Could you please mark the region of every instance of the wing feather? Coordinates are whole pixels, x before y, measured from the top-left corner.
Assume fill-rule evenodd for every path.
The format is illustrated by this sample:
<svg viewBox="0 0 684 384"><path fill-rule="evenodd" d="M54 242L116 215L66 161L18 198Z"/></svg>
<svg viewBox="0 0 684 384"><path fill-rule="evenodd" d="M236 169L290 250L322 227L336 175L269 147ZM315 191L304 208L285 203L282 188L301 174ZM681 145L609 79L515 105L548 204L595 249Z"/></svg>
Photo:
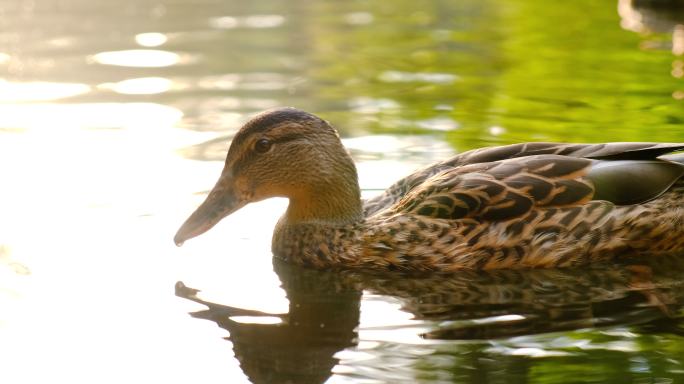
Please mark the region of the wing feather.
<svg viewBox="0 0 684 384"><path fill-rule="evenodd" d="M505 221L529 215L535 208L580 207L594 200L605 200L617 205L641 203L659 196L684 175L684 164L661 160L596 160L555 155L536 155L456 168L442 172L428 179L402 198L391 211L401 211L442 219L460 219L469 218L485 221ZM563 219L571 223L577 212L570 210L571 214Z"/></svg>
<svg viewBox="0 0 684 384"><path fill-rule="evenodd" d="M368 200L364 204L365 215L371 215L390 208L414 210L418 206L431 204L424 198L442 193L461 202L450 206L444 198L438 204L440 209L423 209L428 217L437 214L458 217L475 217L495 197L512 190L532 200L533 206L542 205L552 206L583 203L591 199L592 189L599 184L598 197L621 204L628 200L616 197L616 193L603 193L607 186L627 186L634 181L628 176L623 176L626 168L616 168L608 172L592 172L591 180L587 181L588 170L598 162L613 160L653 160L669 153L684 150L684 143L617 143L595 144L533 143L523 143L472 150L418 171L397 182L380 195ZM661 182L639 194L633 201L643 201L646 196L652 198L667 189L672 183ZM673 183L678 179L677 169L670 167L670 171L658 171ZM684 155L662 157L684 165ZM613 181L624 177L626 181L620 184ZM559 181L563 179L576 181L565 183ZM417 199L412 203L404 200ZM630 193L628 186L625 194ZM475 191L481 194L475 197Z"/></svg>

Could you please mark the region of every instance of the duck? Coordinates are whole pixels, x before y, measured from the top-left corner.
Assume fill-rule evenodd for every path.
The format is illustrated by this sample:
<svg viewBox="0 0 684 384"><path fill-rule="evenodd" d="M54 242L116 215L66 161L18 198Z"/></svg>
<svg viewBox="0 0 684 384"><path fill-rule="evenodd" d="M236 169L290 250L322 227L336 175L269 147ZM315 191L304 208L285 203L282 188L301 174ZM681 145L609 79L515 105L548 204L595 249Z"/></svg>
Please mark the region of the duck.
<svg viewBox="0 0 684 384"><path fill-rule="evenodd" d="M249 119L233 136L220 177L205 199L180 227L173 240L178 245L207 231L223 219L248 204L273 197L289 198L288 207L274 228L271 249L274 257L292 263L319 269L356 268L381 271L450 272L469 270L576 267L599 262L614 262L626 254L652 257L684 250L684 153L684 143L657 143L623 142L588 144L533 142L481 148L467 151L423 168L401 179L377 196L362 200L356 167L333 125L318 116L296 108L284 107L264 111Z"/></svg>

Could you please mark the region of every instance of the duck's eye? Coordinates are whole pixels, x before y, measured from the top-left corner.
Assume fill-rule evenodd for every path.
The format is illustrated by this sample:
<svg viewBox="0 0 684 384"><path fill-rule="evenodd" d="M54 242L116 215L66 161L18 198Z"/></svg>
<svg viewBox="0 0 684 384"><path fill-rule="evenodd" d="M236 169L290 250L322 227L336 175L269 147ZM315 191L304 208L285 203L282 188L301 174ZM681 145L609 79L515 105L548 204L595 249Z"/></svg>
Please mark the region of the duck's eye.
<svg viewBox="0 0 684 384"><path fill-rule="evenodd" d="M255 151L260 153L264 153L269 151L272 145L271 141L267 139L259 139L255 144Z"/></svg>

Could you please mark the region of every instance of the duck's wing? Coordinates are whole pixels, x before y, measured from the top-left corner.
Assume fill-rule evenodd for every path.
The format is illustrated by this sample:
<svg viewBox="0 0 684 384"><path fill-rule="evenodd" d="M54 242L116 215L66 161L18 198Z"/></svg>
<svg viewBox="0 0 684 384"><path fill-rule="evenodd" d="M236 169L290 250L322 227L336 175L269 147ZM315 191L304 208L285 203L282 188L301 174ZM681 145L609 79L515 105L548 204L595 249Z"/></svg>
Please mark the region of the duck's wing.
<svg viewBox="0 0 684 384"><path fill-rule="evenodd" d="M638 142L621 142L594 144L575 144L534 142L532 143L522 143L503 146L477 149L465 152L444 162L444 164L454 167L464 165L497 161L528 156L549 154L554 155L596 159L629 160L636 160L653 159L666 154L684 149L684 143L660 143Z"/></svg>
<svg viewBox="0 0 684 384"><path fill-rule="evenodd" d="M364 213L368 216L393 206L416 188L424 188L426 180L438 174L462 167L540 155L557 155L562 157L603 160L642 160L655 159L668 153L684 149L684 143L622 143L588 144L538 143L522 143L503 146L484 148L468 151L441 162L420 170L400 180L387 189L384 193L366 201L364 205Z"/></svg>
<svg viewBox="0 0 684 384"><path fill-rule="evenodd" d="M637 204L653 199L663 193L684 175L684 164L657 159L647 160L613 160L593 159L554 155L536 155L485 163L468 165L440 172L414 188L388 211L408 213L444 219L472 218L483 221L503 221L523 217L535 208L580 206L593 200L605 200L617 205Z"/></svg>

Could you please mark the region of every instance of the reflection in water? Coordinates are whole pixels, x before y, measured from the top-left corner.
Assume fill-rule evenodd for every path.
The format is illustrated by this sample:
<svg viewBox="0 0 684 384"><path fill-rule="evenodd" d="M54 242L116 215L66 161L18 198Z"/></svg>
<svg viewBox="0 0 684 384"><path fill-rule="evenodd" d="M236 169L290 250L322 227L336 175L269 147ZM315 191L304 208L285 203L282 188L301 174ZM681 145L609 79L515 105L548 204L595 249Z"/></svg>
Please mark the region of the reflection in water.
<svg viewBox="0 0 684 384"><path fill-rule="evenodd" d="M102 84L97 88L104 89L110 89L117 93L124 94L138 95L147 94L157 94L169 91L173 87L173 82L169 79L158 77L147 77L145 78L138 78L123 80L114 84L108 83Z"/></svg>
<svg viewBox="0 0 684 384"><path fill-rule="evenodd" d="M439 117L435 118L416 121L415 124L419 127L424 129L440 131L450 131L458 128L459 124L453 120L449 118L443 117Z"/></svg>
<svg viewBox="0 0 684 384"><path fill-rule="evenodd" d="M206 305L209 309L193 313L194 317L212 320L229 331L234 350L244 372L255 383L322 383L333 373L354 375L356 367L344 367L345 359L358 360L361 354L372 361L388 353L379 346L388 344L382 338L383 330L393 338L404 330L414 334L417 329L423 341L412 348L407 345L394 352L398 358L410 360L421 356L420 344L433 340L480 340L507 339L512 345L501 344L482 350L479 358L490 359L497 355L529 357L566 356L582 353L581 340L544 345L525 344L515 345L515 336L621 325L636 326L644 332L667 332L684 335L684 261L680 254L633 264L596 266L588 270L548 270L480 271L438 276L399 276L395 274L368 274L355 271L317 271L286 264L274 259L274 267L290 302L288 314L276 315L225 306L198 299L196 290L177 284L176 295ZM362 326L358 332L361 292L367 295L378 295L401 302L402 311L412 314L414 319L404 324L377 328ZM235 321L235 316L278 317L283 321L273 324ZM366 370L365 377L380 379L390 377L377 360L365 367L377 370L378 378ZM495 368L478 364L457 368L462 371ZM488 373L479 371L472 381ZM359 334L365 345L357 345ZM458 345L453 345L454 353L459 351ZM520 372L510 371L516 377Z"/></svg>
<svg viewBox="0 0 684 384"><path fill-rule="evenodd" d="M5 272L6 271L11 273L0 273L4 280L8 278L12 278L16 275L30 275L31 273L29 268L21 263L13 259L9 247L1 243L0 244L0 268L5 268ZM2 290L1 286L0 290Z"/></svg>
<svg viewBox="0 0 684 384"><path fill-rule="evenodd" d="M265 324L258 322L235 321L235 317L243 321L245 316L265 316L272 319L275 315L225 306L204 301L196 297L197 291L186 287L180 282L176 286L176 295L207 305L207 310L193 313L194 317L211 320L229 331L235 354L245 374L255 383L322 383L329 377L331 371L338 361L334 356L337 352L354 344L357 336L355 328L358 324L361 292L353 286L347 286L335 273L300 270L291 270L292 266L275 263L275 267L290 302L289 313L277 316L283 320L276 324Z"/></svg>
<svg viewBox="0 0 684 384"><path fill-rule="evenodd" d="M366 97L358 97L350 100L349 105L353 112L364 114L376 114L387 111L394 112L398 111L400 109L400 105L395 100L383 98L377 99Z"/></svg>
<svg viewBox="0 0 684 384"><path fill-rule="evenodd" d="M48 101L61 99L89 93L90 88L87 84L71 83L41 82L10 82L0 79L0 102L18 102L41 101Z"/></svg>
<svg viewBox="0 0 684 384"><path fill-rule="evenodd" d="M98 129L126 129L137 135L146 135L153 136L158 129L172 125L181 119L183 113L176 108L154 103L83 103L65 104L49 103L27 104L9 104L0 104L0 128L30 129L59 136L64 140L70 139L72 144L77 141L69 136L69 132ZM157 136L155 140L166 140L173 139L172 135Z"/></svg>
<svg viewBox="0 0 684 384"><path fill-rule="evenodd" d="M210 26L219 29L248 28L273 28L281 26L285 22L285 18L280 15L250 15L252 16L238 17L227 16L212 18L210 21Z"/></svg>
<svg viewBox="0 0 684 384"><path fill-rule="evenodd" d="M365 25L370 24L374 21L374 17L371 13L365 12L351 12L344 15L344 19L347 24L354 25Z"/></svg>
<svg viewBox="0 0 684 384"><path fill-rule="evenodd" d="M142 49L133 49L131 50L100 52L92 56L92 60L96 63L107 65L130 67L139 67L146 68L167 67L179 64L184 64L190 61L190 56L182 56L177 53L162 50Z"/></svg>
<svg viewBox="0 0 684 384"><path fill-rule="evenodd" d="M414 73L395 71L387 71L380 74L379 79L384 82L420 82L442 84L450 84L459 79L456 75L447 73Z"/></svg>
<svg viewBox="0 0 684 384"><path fill-rule="evenodd" d="M168 38L165 34L154 32L150 32L148 33L143 33L135 35L135 39L136 43L142 46L147 47L157 47L162 45L167 42Z"/></svg>
<svg viewBox="0 0 684 384"><path fill-rule="evenodd" d="M621 26L626 29L646 35L653 34L671 34L671 40L670 49L674 56L684 56L684 1L680 0L618 0L618 11L621 17ZM679 58L673 61L671 75L676 78L684 78L684 61ZM657 39L647 41L642 45L646 48L663 49L663 44ZM684 93L680 90L673 92L674 99L684 99Z"/></svg>
<svg viewBox="0 0 684 384"><path fill-rule="evenodd" d="M626 29L641 33L672 33L684 24L684 1L680 0L618 0L618 12L621 17L621 26ZM676 54L680 54L684 52L672 52Z"/></svg>
<svg viewBox="0 0 684 384"><path fill-rule="evenodd" d="M244 74L226 74L218 76L209 76L201 78L198 83L199 87L204 89L219 90L234 90L236 89L254 91L270 91L283 89L304 81L300 78L291 78L275 73L246 73Z"/></svg>

